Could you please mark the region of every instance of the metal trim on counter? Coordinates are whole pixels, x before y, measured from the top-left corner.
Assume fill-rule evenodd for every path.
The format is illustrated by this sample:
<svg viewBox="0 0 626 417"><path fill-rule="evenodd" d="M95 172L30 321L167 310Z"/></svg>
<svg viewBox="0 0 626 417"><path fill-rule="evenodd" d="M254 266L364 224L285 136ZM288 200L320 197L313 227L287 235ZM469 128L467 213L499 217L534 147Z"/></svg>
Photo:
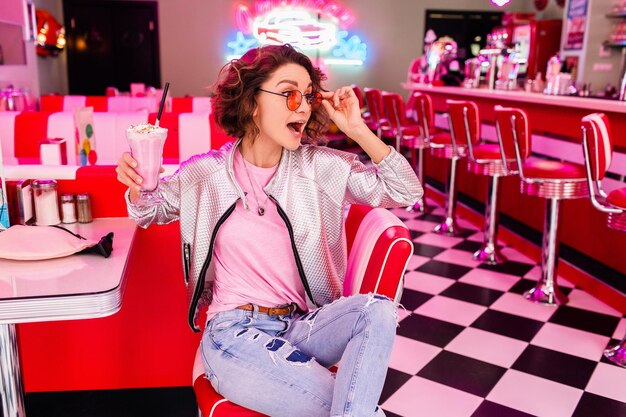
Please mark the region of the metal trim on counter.
<svg viewBox="0 0 626 417"><path fill-rule="evenodd" d="M458 95L510 101L575 108L583 109L593 111L600 111L626 114L626 102L604 99L585 97L559 96L521 91L492 90L480 88L476 89L446 86L434 86L426 84L406 83L402 83L403 89L443 94Z"/></svg>

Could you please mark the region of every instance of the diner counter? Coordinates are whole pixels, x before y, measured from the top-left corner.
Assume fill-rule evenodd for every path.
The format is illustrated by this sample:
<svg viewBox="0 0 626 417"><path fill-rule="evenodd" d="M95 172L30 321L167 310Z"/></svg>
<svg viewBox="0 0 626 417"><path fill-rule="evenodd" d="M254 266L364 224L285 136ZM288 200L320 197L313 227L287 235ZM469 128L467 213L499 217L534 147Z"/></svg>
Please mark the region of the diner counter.
<svg viewBox="0 0 626 417"><path fill-rule="evenodd" d="M493 98L503 101L509 101L517 103L529 103L583 109L593 112L600 111L605 112L626 113L626 101L611 100L589 97L559 96L527 92L523 91L491 90L484 88L468 88L448 86L433 86L428 84L408 83L402 83L403 89L421 91L428 93L449 94L455 95L460 94L468 97L489 98Z"/></svg>
<svg viewBox="0 0 626 417"><path fill-rule="evenodd" d="M90 240L96 241L113 231L113 251L108 258L93 254L74 255L53 259L34 261L23 261L0 259L0 323L16 323L91 318L108 316L118 311L121 306L125 286L124 273L125 267L137 226L133 221L127 218L100 218L86 224L74 223L61 226Z"/></svg>
<svg viewBox="0 0 626 417"><path fill-rule="evenodd" d="M427 84L403 83L403 88L410 91L419 91L430 95L433 101L433 107L436 112L447 112L447 107L445 101L448 99L476 101L480 109L480 118L483 123L494 124L495 117L493 109L495 105L519 107L528 113L530 130L536 134L546 134L572 142L581 143L581 118L590 113L599 112L605 113L609 119L614 136L614 150L626 153L626 135L617 134L626 130L626 102L605 99L546 95L538 93L530 93L522 91L507 91L444 86L432 86Z"/></svg>

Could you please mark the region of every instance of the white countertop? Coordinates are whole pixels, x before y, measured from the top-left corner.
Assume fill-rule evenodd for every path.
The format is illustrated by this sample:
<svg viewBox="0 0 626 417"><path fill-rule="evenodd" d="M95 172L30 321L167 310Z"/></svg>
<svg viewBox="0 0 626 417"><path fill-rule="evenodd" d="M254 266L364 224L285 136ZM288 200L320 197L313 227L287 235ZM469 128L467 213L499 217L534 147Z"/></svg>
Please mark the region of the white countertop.
<svg viewBox="0 0 626 417"><path fill-rule="evenodd" d="M103 317L117 312L121 305L125 285L124 272L128 256L137 227L133 220L126 218L97 218L92 223L61 225L85 238L97 240L113 231L113 250L109 258L94 254L71 255L67 257L40 261L17 261L0 259L0 323L13 323Z"/></svg>
<svg viewBox="0 0 626 417"><path fill-rule="evenodd" d="M471 97L489 98L510 101L520 102L576 108L594 111L600 111L620 113L626 113L626 102L622 101L585 97L556 96L537 93L531 93L523 91L507 91L503 90L475 89L459 87L443 86L433 86L428 84L406 83L402 83L402 87L407 90L413 90L445 94L461 95Z"/></svg>

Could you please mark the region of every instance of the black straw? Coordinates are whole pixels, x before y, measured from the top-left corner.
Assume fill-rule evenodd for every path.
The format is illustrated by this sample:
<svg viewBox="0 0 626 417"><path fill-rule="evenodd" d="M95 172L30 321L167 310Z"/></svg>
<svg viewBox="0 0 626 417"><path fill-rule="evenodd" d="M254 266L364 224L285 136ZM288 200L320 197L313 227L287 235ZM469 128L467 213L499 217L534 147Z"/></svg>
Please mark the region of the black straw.
<svg viewBox="0 0 626 417"><path fill-rule="evenodd" d="M159 126L159 124L162 114L165 102L169 87L170 83L166 81L165 86L163 92L162 98L160 104L158 113L156 121L156 126Z"/></svg>

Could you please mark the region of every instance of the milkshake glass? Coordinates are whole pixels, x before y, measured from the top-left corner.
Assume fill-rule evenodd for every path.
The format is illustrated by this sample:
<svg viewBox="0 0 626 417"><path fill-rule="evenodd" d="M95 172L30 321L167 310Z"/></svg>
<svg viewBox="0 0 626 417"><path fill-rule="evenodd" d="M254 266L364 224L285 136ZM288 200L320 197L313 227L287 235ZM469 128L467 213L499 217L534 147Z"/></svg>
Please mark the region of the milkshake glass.
<svg viewBox="0 0 626 417"><path fill-rule="evenodd" d="M147 123L131 126L126 131L127 140L129 144L132 156L137 163L136 171L142 178L140 197L133 204L143 206L152 206L161 203L163 200L158 194L159 173L161 166L164 145L167 135L167 129Z"/></svg>

